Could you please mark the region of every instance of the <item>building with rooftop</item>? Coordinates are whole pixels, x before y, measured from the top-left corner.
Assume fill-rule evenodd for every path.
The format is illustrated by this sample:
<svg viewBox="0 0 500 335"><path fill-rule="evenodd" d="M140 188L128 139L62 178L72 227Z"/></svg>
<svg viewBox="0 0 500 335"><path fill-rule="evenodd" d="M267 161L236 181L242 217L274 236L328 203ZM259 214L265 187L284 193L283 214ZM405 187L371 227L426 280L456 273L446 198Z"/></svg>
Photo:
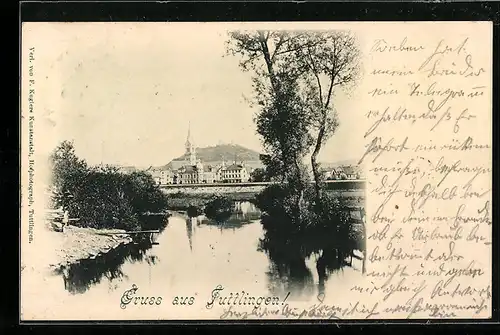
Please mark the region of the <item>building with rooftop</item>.
<svg viewBox="0 0 500 335"><path fill-rule="evenodd" d="M221 178L222 182L231 183L235 183L248 182L250 178L250 175L247 169L243 163L238 164L234 163L230 165L221 169Z"/></svg>
<svg viewBox="0 0 500 335"><path fill-rule="evenodd" d="M231 183L248 182L250 178L250 172L252 168L248 166L243 162L237 163L237 156L235 153L235 161L231 164L227 166L224 157L222 157L222 162L203 162L197 157L196 148L191 133L189 124L188 132L185 144L185 152L182 159L178 159L167 164L164 168L151 170L150 172L156 183L163 185L168 184L192 184L215 183Z"/></svg>

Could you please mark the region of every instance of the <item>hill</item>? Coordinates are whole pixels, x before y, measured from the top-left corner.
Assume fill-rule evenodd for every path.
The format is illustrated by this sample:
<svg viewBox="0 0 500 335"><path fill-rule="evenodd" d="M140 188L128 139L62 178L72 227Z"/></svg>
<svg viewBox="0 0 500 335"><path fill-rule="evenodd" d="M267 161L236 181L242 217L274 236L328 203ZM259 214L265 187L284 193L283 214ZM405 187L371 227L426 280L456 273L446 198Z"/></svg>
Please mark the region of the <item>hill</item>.
<svg viewBox="0 0 500 335"><path fill-rule="evenodd" d="M263 168L262 162L260 160L260 153L237 144L220 144L215 146L205 147L196 149L196 157L202 161L206 165L210 165L214 166L219 164L224 160L229 163L235 160L239 162L242 161L246 163L248 167L257 168ZM185 154L174 159L167 164L157 168L178 169L188 161L189 161L189 154ZM322 168L327 169L335 168L341 166L357 165L357 161L353 159L334 162L320 162Z"/></svg>
<svg viewBox="0 0 500 335"><path fill-rule="evenodd" d="M243 161L247 162L252 161L260 161L260 154L254 150L248 149L240 145L234 144L221 144L215 146L200 148L196 148L196 157L205 163L214 162L220 162L224 160L228 162L236 160L237 161ZM189 154L185 154L174 159L168 164L166 166L168 167L174 165L173 162L181 162L189 160Z"/></svg>

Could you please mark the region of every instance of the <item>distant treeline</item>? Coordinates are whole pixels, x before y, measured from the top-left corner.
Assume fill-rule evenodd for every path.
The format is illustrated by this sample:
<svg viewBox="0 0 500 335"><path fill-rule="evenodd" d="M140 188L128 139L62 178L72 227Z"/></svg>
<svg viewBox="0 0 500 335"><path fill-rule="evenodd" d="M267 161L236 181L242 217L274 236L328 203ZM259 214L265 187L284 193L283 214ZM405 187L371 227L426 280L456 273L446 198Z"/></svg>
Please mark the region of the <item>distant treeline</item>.
<svg viewBox="0 0 500 335"><path fill-rule="evenodd" d="M61 207L68 211L70 218L78 218L77 225L82 227L103 228L113 228L130 230L151 229L161 228L151 226L153 221L157 225L163 224L164 220L151 221L141 219L145 213L160 213L165 211L167 206L167 199L149 174L142 172L135 172L128 174L119 172L117 168L106 166L91 166L84 160L77 157L72 142L64 141L54 150L50 158L52 170L52 206L56 208Z"/></svg>

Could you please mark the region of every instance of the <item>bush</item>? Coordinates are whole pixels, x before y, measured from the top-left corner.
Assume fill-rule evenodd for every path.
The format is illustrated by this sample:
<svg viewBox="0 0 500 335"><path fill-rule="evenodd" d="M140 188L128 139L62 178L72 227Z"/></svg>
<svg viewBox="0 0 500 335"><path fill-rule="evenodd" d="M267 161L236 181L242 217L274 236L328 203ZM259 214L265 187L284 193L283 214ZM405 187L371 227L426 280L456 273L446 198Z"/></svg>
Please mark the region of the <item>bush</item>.
<svg viewBox="0 0 500 335"><path fill-rule="evenodd" d="M214 195L206 204L204 210L205 214L208 218L213 220L218 223L222 223L226 221L230 217L232 213L233 205L232 201L228 198L220 195Z"/></svg>
<svg viewBox="0 0 500 335"><path fill-rule="evenodd" d="M53 174L52 183L57 195L54 199L53 207L63 206L67 210L72 218L79 218L78 225L82 227L105 228L114 228L130 230L144 229L147 224L141 219L141 215L147 212L152 213L162 212L167 206L166 197L154 182L153 178L145 172L135 172L131 174L120 173L115 167L89 167L86 162L77 158L72 143L64 141L54 152L51 157L51 162Z"/></svg>
<svg viewBox="0 0 500 335"><path fill-rule="evenodd" d="M123 187L126 197L130 199L131 204L135 212L141 213L146 211L156 213L161 212L166 208L167 204L166 196L163 193L154 182L153 178L149 174L142 172L137 172L127 175L121 175L126 179Z"/></svg>
<svg viewBox="0 0 500 335"><path fill-rule="evenodd" d="M196 217L202 214L202 212L200 208L192 205L187 208L187 215L190 217Z"/></svg>

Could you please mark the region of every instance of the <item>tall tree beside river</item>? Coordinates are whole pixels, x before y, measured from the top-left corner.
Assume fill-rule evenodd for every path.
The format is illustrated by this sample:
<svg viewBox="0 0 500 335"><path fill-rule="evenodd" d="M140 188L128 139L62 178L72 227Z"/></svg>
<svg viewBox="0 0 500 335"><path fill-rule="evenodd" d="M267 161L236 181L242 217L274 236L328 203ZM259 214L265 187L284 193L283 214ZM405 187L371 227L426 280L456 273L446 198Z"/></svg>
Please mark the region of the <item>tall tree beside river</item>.
<svg viewBox="0 0 500 335"><path fill-rule="evenodd" d="M230 32L227 49L230 54L241 56L240 66L245 71L252 71L255 97L251 102L258 110L255 119L257 129L268 155L264 161L267 176L282 183L269 186L258 197L257 201L263 213L262 223L266 232L261 245L278 264L287 263L290 273L298 272L304 265L304 259L312 254L317 256L317 266L320 281L324 280L327 269L336 269L343 265L344 260L355 244L352 240L352 225L341 200L330 196L325 193L317 158L324 144L334 133L339 124L333 105L336 88L348 88L357 81L359 65L356 39L348 32L306 32L268 31L244 32ZM308 173L303 163L307 154L311 154L311 164L315 186L310 186Z"/></svg>
<svg viewBox="0 0 500 335"><path fill-rule="evenodd" d="M359 51L355 37L350 32L342 31L300 32L274 31L238 32L230 32L228 44L229 53L242 56L240 65L243 70L253 72L255 95L253 102L260 108L256 118L257 130L262 137L265 148L271 155L271 162L281 167L277 169L268 169L280 175L292 174L298 169L304 155L311 151L311 165L315 182L316 200L319 206L321 195L321 185L322 179L317 158L324 144L335 132L339 124L338 118L333 106L336 89L340 88L347 90L353 87L359 77Z"/></svg>

